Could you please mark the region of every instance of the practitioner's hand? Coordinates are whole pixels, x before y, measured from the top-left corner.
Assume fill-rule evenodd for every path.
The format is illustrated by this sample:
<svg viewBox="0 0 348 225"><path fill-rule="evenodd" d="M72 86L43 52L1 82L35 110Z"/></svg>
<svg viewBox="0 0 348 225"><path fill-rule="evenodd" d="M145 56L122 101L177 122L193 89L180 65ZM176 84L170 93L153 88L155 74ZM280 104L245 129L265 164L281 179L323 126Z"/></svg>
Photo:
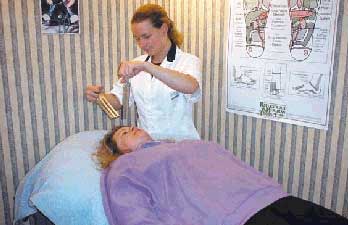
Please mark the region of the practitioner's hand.
<svg viewBox="0 0 348 225"><path fill-rule="evenodd" d="M86 97L89 102L96 102L100 93L102 93L104 91L104 87L99 85L90 85L86 87L85 93Z"/></svg>
<svg viewBox="0 0 348 225"><path fill-rule="evenodd" d="M137 75L139 72L144 71L144 63L146 62L138 61L124 61L119 65L118 74L121 83L125 83L127 81L131 78Z"/></svg>

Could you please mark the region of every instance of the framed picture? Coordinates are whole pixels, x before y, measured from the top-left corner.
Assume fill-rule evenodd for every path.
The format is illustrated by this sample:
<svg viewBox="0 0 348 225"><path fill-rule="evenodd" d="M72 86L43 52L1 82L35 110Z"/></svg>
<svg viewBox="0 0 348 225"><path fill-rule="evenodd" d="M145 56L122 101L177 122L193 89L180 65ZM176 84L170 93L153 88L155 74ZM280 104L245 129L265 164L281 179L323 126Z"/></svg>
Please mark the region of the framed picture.
<svg viewBox="0 0 348 225"><path fill-rule="evenodd" d="M68 33L79 33L79 13L78 0L41 0L41 23L42 33L46 33L51 34L57 33L61 34Z"/></svg>

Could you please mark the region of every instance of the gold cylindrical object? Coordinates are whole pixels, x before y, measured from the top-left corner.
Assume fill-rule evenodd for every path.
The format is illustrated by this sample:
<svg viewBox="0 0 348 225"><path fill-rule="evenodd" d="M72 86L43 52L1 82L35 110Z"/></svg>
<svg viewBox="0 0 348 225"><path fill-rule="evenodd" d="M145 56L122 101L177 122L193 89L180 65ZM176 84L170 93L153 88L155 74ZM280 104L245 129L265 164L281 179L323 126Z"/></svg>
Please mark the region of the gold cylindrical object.
<svg viewBox="0 0 348 225"><path fill-rule="evenodd" d="M108 102L107 98L106 98L104 93L100 94L99 95L97 101L97 102L100 107L107 115L110 119L115 119L119 117L120 116L117 110L114 109L112 105Z"/></svg>

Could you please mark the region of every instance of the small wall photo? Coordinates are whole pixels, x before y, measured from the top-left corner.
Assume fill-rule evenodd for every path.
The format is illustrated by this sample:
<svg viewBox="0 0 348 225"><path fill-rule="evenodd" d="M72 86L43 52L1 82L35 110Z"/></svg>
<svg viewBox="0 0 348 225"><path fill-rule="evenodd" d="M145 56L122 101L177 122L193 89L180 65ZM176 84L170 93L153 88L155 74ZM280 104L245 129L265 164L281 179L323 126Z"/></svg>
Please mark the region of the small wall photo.
<svg viewBox="0 0 348 225"><path fill-rule="evenodd" d="M68 33L79 33L79 19L78 0L41 0L41 23L42 33L53 34L57 33L61 34Z"/></svg>

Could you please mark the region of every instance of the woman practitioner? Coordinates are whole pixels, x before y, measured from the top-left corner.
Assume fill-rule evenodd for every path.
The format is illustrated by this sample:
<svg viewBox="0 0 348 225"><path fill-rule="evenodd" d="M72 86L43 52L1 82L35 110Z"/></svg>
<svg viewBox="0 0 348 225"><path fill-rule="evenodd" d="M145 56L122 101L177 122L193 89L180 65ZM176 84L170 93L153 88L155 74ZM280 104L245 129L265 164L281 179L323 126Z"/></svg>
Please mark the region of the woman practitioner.
<svg viewBox="0 0 348 225"><path fill-rule="evenodd" d="M182 35L178 32L173 22L168 16L166 11L158 5L154 4L145 4L138 8L134 14L131 21L131 28L137 44L146 54L138 57L131 61L125 61L120 64L118 72L120 79L114 85L112 90L105 96L115 109L120 109L123 95L122 91L124 82L129 81L131 85L130 99L130 103L135 102L136 104L139 117L139 127L145 130L153 137L157 139L199 139L199 135L193 123L192 116L192 109L193 103L197 102L201 95L200 83L201 81L201 65L200 61L196 56L183 52L179 47L182 43L183 39ZM96 85L88 86L85 93L88 101L95 102L102 91L104 87Z"/></svg>

